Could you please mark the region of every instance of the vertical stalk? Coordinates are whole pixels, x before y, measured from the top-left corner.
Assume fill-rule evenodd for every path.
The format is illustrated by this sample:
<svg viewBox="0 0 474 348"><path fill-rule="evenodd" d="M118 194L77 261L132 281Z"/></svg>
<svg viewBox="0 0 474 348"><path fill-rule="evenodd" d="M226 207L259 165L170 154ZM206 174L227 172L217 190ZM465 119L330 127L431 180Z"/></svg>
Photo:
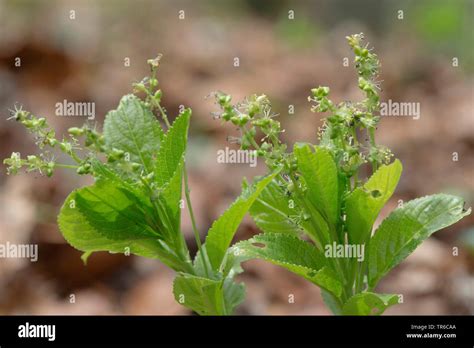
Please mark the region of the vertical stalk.
<svg viewBox="0 0 474 348"><path fill-rule="evenodd" d="M204 268L206 276L209 277L209 272L207 262L204 255L202 248L202 244L200 239L200 235L197 227L194 214L190 197L190 191L188 181L188 177L186 167L184 164L183 168L183 172L185 191L186 202L190 216L194 235L198 249Z"/></svg>
<svg viewBox="0 0 474 348"><path fill-rule="evenodd" d="M203 264L206 276L209 277L209 271L206 259L203 252L202 248L202 244L200 238L200 234L197 228L197 226L190 196L190 192L187 173L186 164L183 164L183 173L186 203L191 220L193 232L200 257ZM155 105L158 109L163 120L168 129L170 129L171 125L169 121L166 113L160 103L155 103Z"/></svg>

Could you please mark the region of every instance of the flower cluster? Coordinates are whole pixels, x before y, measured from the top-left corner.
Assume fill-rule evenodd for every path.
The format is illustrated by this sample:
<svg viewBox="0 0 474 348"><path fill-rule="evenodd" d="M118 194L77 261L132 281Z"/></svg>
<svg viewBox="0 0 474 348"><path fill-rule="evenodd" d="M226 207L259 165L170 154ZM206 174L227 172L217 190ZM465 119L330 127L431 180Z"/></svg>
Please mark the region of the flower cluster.
<svg viewBox="0 0 474 348"><path fill-rule="evenodd" d="M358 87L365 93L365 98L359 103L343 102L336 105L328 98L330 91L328 87L319 87L311 90L311 96L307 99L314 104L312 112L329 112L329 116L325 118L323 126L319 133L320 145L329 149L333 154L341 170L349 178L354 177L354 187L358 185L357 173L361 165L367 162L371 163L374 171L383 163L389 163L392 156L390 150L375 143L375 131L380 118L375 114L379 109L379 84L376 80L379 70L380 64L376 54L372 53L368 45L362 46L363 34L356 34L346 38L355 55L354 63L358 74ZM358 136L362 131L366 131L368 143L358 141Z"/></svg>
<svg viewBox="0 0 474 348"><path fill-rule="evenodd" d="M277 115L272 112L270 101L266 95L252 95L240 103L233 105L231 96L222 92L215 92L212 94L221 111L214 113L214 116L221 119L225 122L230 122L239 128L241 135L237 140L243 150L252 149L256 149L258 156L264 158L267 165L271 168L275 168L284 162L286 155L286 145L280 141L280 135L283 131L280 122L274 119ZM258 140L256 140L258 134L264 135Z"/></svg>
<svg viewBox="0 0 474 348"><path fill-rule="evenodd" d="M151 73L150 76L146 76L139 82L133 84L134 93L143 93L145 98L144 99L144 106L153 110L157 110L161 116L167 127L171 127L167 116L166 110L162 107L161 102L163 94L162 90L159 87L159 83L157 78L157 74L161 59L162 59L162 54L158 54L155 58L146 60L148 65L149 65Z"/></svg>
<svg viewBox="0 0 474 348"><path fill-rule="evenodd" d="M39 118L21 108L16 107L11 112L11 117L8 119L13 119L20 123L31 133L35 136L36 143L43 152L38 155L28 155L25 160L21 158L21 154L17 152L12 153L11 157L4 160L3 162L7 167L7 174L17 174L22 167L26 167L28 172L37 171L43 175L52 176L56 167L76 168L78 174L88 174L90 171L90 165L87 160L81 159L76 152L79 148L77 139L72 136L68 139L64 138L58 141L54 130L50 128L45 118ZM56 148L71 158L79 165L74 165L57 163L51 151Z"/></svg>

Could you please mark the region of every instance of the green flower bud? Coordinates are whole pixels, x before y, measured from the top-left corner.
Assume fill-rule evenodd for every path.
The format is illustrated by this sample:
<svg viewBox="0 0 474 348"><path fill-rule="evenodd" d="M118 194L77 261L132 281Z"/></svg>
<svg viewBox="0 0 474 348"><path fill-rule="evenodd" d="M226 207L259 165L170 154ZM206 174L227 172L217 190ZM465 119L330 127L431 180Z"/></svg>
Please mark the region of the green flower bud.
<svg viewBox="0 0 474 348"><path fill-rule="evenodd" d="M53 174L53 172L55 164L56 163L52 162L53 161L47 163L46 171L46 175L49 177L51 177Z"/></svg>
<svg viewBox="0 0 474 348"><path fill-rule="evenodd" d="M260 112L260 106L256 103L251 103L249 106L248 111L249 115L251 118L253 117Z"/></svg>
<svg viewBox="0 0 474 348"><path fill-rule="evenodd" d="M141 168L142 166L141 164L134 162L130 164L132 165L131 166L134 171L135 171Z"/></svg>
<svg viewBox="0 0 474 348"><path fill-rule="evenodd" d="M270 125L270 121L272 121L268 118L260 118L262 119L257 119L252 121L252 124L257 127L264 128L268 127Z"/></svg>
<svg viewBox="0 0 474 348"><path fill-rule="evenodd" d="M72 151L72 144L66 141L60 143L60 148L63 152L67 153L71 153Z"/></svg>
<svg viewBox="0 0 474 348"><path fill-rule="evenodd" d="M18 152L13 152L10 157L11 158L4 159L3 163L7 165L8 165L7 172L9 174L13 174L13 175L17 174L19 169L21 169L22 165L21 154Z"/></svg>
<svg viewBox="0 0 474 348"><path fill-rule="evenodd" d="M154 176L154 172L152 172L150 173L145 176L144 177L145 181L149 182L149 181L153 180Z"/></svg>
<svg viewBox="0 0 474 348"><path fill-rule="evenodd" d="M80 175L88 174L91 173L92 166L91 165L89 162L87 162L83 164L77 169L77 173Z"/></svg>
<svg viewBox="0 0 474 348"><path fill-rule="evenodd" d="M156 102L159 103L161 102L162 95L162 91L161 90L157 90L154 95L153 97Z"/></svg>
<svg viewBox="0 0 474 348"><path fill-rule="evenodd" d="M84 134L84 130L85 129L76 127L72 127L68 129L68 133L71 135L76 136L80 136Z"/></svg>
<svg viewBox="0 0 474 348"><path fill-rule="evenodd" d="M291 182L287 185L287 190L290 192L294 192L295 188L294 184L295 183Z"/></svg>
<svg viewBox="0 0 474 348"><path fill-rule="evenodd" d="M240 114L239 120L239 124L237 125L241 126L241 127L246 125L250 119L249 115L245 114L241 115Z"/></svg>
<svg viewBox="0 0 474 348"><path fill-rule="evenodd" d="M45 140L48 145L52 147L54 147L60 142L56 139L54 138L46 138Z"/></svg>
<svg viewBox="0 0 474 348"><path fill-rule="evenodd" d="M272 147L272 145L266 142L264 142L262 143L260 148L264 151L269 151Z"/></svg>
<svg viewBox="0 0 474 348"><path fill-rule="evenodd" d="M26 120L26 119L29 114L28 112L20 109L21 110L15 110L13 117L16 121L22 122Z"/></svg>
<svg viewBox="0 0 474 348"><path fill-rule="evenodd" d="M36 126L42 128L40 127L44 127L46 124L46 119L44 118L40 118L36 120Z"/></svg>
<svg viewBox="0 0 474 348"><path fill-rule="evenodd" d="M218 102L222 107L229 104L230 103L232 98L231 95L221 94L220 94L217 99L218 99Z"/></svg>
<svg viewBox="0 0 474 348"><path fill-rule="evenodd" d="M158 80L155 78L151 78L149 81L150 87L152 88L156 88L158 85Z"/></svg>
<svg viewBox="0 0 474 348"><path fill-rule="evenodd" d="M133 86L135 92L141 92L146 93L147 91L147 89L143 83L134 83Z"/></svg>
<svg viewBox="0 0 474 348"><path fill-rule="evenodd" d="M231 118L233 114L228 112L225 112L221 114L221 118L225 120L225 121L229 121Z"/></svg>

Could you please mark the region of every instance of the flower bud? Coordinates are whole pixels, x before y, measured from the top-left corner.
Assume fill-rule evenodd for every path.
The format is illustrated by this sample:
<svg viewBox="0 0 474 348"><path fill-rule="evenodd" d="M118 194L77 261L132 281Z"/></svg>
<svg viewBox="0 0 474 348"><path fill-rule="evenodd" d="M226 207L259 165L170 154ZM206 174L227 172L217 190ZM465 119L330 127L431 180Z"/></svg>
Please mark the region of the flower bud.
<svg viewBox="0 0 474 348"><path fill-rule="evenodd" d="M76 136L80 136L84 134L84 130L85 129L76 127L72 127L68 129L68 133L71 135Z"/></svg>
<svg viewBox="0 0 474 348"><path fill-rule="evenodd" d="M132 165L131 166L134 171L140 169L142 167L141 164L134 162L130 164Z"/></svg>
<svg viewBox="0 0 474 348"><path fill-rule="evenodd" d="M239 117L235 116L232 116L230 119L230 120L233 124L237 126L237 124L238 126L240 122Z"/></svg>
<svg viewBox="0 0 474 348"><path fill-rule="evenodd" d="M245 126L248 122L250 120L250 116L246 114L244 114L239 117L239 126Z"/></svg>
<svg viewBox="0 0 474 348"><path fill-rule="evenodd" d="M156 91L153 97L156 102L159 103L161 102L162 94L162 93L161 89L160 89Z"/></svg>
<svg viewBox="0 0 474 348"><path fill-rule="evenodd" d="M158 85L158 80L155 78L151 78L149 81L150 87L152 88L156 88Z"/></svg>
<svg viewBox="0 0 474 348"><path fill-rule="evenodd" d="M68 153L72 152L72 147L71 143L64 141L65 142L60 142L60 149L64 152Z"/></svg>
<svg viewBox="0 0 474 348"><path fill-rule="evenodd" d="M220 94L218 97L218 101L219 105L224 106L230 103L232 98L231 95L224 94Z"/></svg>

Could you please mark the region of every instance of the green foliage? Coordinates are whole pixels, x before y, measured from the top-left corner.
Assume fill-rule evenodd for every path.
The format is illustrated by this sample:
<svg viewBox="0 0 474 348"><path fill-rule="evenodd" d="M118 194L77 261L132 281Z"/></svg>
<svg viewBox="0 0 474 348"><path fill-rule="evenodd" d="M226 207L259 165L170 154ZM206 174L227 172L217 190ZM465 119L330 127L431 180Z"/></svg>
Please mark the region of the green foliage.
<svg viewBox="0 0 474 348"><path fill-rule="evenodd" d="M329 227L334 228L337 224L339 205L337 168L329 152L322 148L318 148L314 154L308 144L303 146L295 148L294 152L297 160L298 169L306 185L307 190L306 195L309 201L322 217Z"/></svg>
<svg viewBox="0 0 474 348"><path fill-rule="evenodd" d="M372 231L372 227L381 209L389 199L393 193L398 183L402 170L401 162L397 159L391 165L382 165L369 179L364 185L353 190L346 198L345 205L347 221L346 225L350 242L355 244L367 242L370 237Z"/></svg>
<svg viewBox="0 0 474 348"><path fill-rule="evenodd" d="M364 292L356 294L349 299L344 305L342 309L342 314L347 315L380 315L389 307L398 303L398 295L380 294L373 293L369 292Z"/></svg>
<svg viewBox="0 0 474 348"><path fill-rule="evenodd" d="M295 211L294 203L285 193L285 188L278 185L276 181L271 181L265 188L251 207L250 213L256 224L262 231L270 233L296 233L300 231L299 223L297 221L300 217L299 212Z"/></svg>
<svg viewBox="0 0 474 348"><path fill-rule="evenodd" d="M235 105L231 104L231 96L216 92L216 103L221 109L217 116L238 126L242 132L241 145L243 149L254 148L265 161L270 171L279 166L283 169L267 187L250 209L252 217L264 233L232 247L240 256L235 262L258 258L279 265L321 287L324 301L333 313L347 315L378 315L399 301L397 295L384 295L373 292L378 281L405 258L425 239L435 232L451 225L470 213L463 209L464 201L458 197L440 194L411 201L390 214L373 234L374 224L381 210L393 194L401 176L402 166L399 160L391 161L392 155L389 149L375 143L375 131L379 121L379 83L377 79L380 62L372 50L362 44L363 34L346 37L355 55L354 61L358 76L358 86L366 97L361 101L335 103L329 99L330 88L321 86L311 90L309 101L315 103L312 111L328 113L319 134L319 144L294 144L292 153L286 151L287 146L281 142L279 136L282 131L267 97L254 95ZM367 181L360 177L361 170L368 166L373 170ZM241 119L242 115L249 115L244 122L232 122ZM263 133L263 140L257 141L258 133ZM359 141L365 131L367 141Z"/></svg>
<svg viewBox="0 0 474 348"><path fill-rule="evenodd" d="M224 213L219 219L214 222L208 233L205 244L211 265L215 268L218 268L221 264L227 250L242 219L251 206L268 183L272 181L272 180L278 172L274 172L257 183L254 190L246 189L242 194Z"/></svg>
<svg viewBox="0 0 474 348"><path fill-rule="evenodd" d="M337 277L329 266L323 254L310 244L293 235L281 234L262 234L256 236L249 240L238 243L233 247L234 253L244 256L246 258L259 258L283 267L301 276L315 284L339 297L342 291L342 286Z"/></svg>
<svg viewBox="0 0 474 348"><path fill-rule="evenodd" d="M233 259L232 250L228 249L241 221L250 207L260 194L279 172L274 172L260 180L253 185L244 189L239 197L213 224L207 234L206 241L194 261L194 274L180 273L174 283L174 293L176 301L202 315L224 315L232 313L235 307L242 302L245 296L245 290L243 284L236 284L233 279L235 275L241 272L240 264L241 260Z"/></svg>
<svg viewBox="0 0 474 348"><path fill-rule="evenodd" d="M390 270L397 265L410 254L414 251L416 247L433 233L457 222L465 216L470 214L471 210L466 211L463 209L464 201L459 197L443 194L437 194L416 199L404 204L403 207L395 209L381 224L376 231L374 236L371 241L369 255L369 287L374 288L379 280Z"/></svg>
<svg viewBox="0 0 474 348"><path fill-rule="evenodd" d="M58 221L61 232L70 245L83 252L84 262L94 252L103 251L136 255L158 259L178 273L173 288L178 302L202 315L230 315L245 296L244 285L235 283L233 279L241 270L238 259L233 263L227 263L227 250L242 219L253 203L278 172L273 173L246 188L238 199L211 227L205 245L201 245L200 236L196 226L190 200L185 164L185 158L191 110L186 108L170 125L165 109L161 106L162 91L158 87L156 72L159 65L160 56L147 62L151 68L151 76L134 85L136 93L144 94L143 100L132 94L123 96L118 106L106 115L103 134L88 125L68 129L70 139L56 140L54 130L50 129L44 118L37 118L21 108L14 108L12 117L21 123L36 136L38 145L43 151L39 156L31 155L24 159L17 152L3 162L9 166L8 174L15 174L26 165L28 171L36 170L49 176L53 175L55 169L62 167L75 169L79 175L89 174L94 177L96 183L73 191L67 198L59 214ZM181 229L181 215L183 183L187 204L193 223L193 228L199 250L193 262ZM77 165L57 163L51 151L55 148L70 156ZM161 116L164 126L156 119L155 112Z"/></svg>
<svg viewBox="0 0 474 348"><path fill-rule="evenodd" d="M234 283L231 279L217 280L213 280L208 278L204 278L189 274L179 274L176 278L173 285L173 292L177 301L187 307L193 310L200 315L222 315L231 314L234 310L245 298L245 289L243 285Z"/></svg>
<svg viewBox="0 0 474 348"><path fill-rule="evenodd" d="M22 168L52 176L57 168L73 169L80 175L91 175L96 180L93 184L73 191L67 198L58 217L59 227L66 240L74 247L84 252L83 260L96 251L131 254L158 259L177 273L173 288L174 296L179 303L201 315L230 315L245 298L245 286L235 282L235 276L242 272L241 263L256 257L281 266L320 287L324 301L333 313L347 315L378 315L399 301L397 295L376 294L375 288L380 279L401 262L434 232L454 224L470 212L459 197L441 194L415 199L394 210L374 232L374 224L381 210L393 194L403 171L399 160L392 161L391 150L375 143L375 131L379 121L379 101L377 75L380 64L376 55L366 46L362 46L363 34L347 37L354 54L359 86L364 95L363 101L335 103L329 99L330 89L322 86L312 89L309 101L314 103L312 110L327 113L317 145L297 143L289 147L279 139L283 130L266 95L253 95L234 106L231 96L221 92L213 94L220 111L215 115L239 128L242 135L239 140L242 150L254 149L268 167L268 174L250 184L244 182L241 195L212 225L203 244L196 225L190 198L185 159L191 109L186 109L171 124L161 102L163 95L156 76L161 56L148 61L152 73L134 86L134 92L143 96L125 95L116 109L107 113L103 133L87 124L80 128L74 127L68 130L69 136L59 140L44 118L39 118L20 108L12 109L12 117L34 135L41 153L23 158L16 152L4 160L9 174L17 174ZM183 191L190 215L198 252L192 259L181 228L181 212ZM237 230L248 210L264 233L231 246ZM54 151L67 155L73 163L58 163ZM371 174L366 178L359 177L370 166ZM155 115L161 116L162 125Z"/></svg>
<svg viewBox="0 0 474 348"><path fill-rule="evenodd" d="M149 108L145 107L143 102L133 95L125 95L121 100L117 109L109 112L106 116L104 123L104 134L105 144L108 149L115 148L129 154L131 161L141 164L144 171L148 173L152 172L152 164L153 156L158 152L163 134L162 128Z"/></svg>

